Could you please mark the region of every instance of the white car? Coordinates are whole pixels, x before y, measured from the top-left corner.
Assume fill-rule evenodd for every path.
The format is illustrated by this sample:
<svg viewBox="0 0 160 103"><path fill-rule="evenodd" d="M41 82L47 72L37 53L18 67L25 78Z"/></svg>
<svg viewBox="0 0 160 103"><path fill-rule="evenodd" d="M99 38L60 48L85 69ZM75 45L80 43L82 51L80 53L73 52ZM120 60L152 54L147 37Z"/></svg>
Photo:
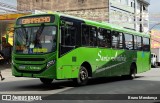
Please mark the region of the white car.
<svg viewBox="0 0 160 103"><path fill-rule="evenodd" d="M151 66L153 67L157 67L157 55L155 53L151 53Z"/></svg>

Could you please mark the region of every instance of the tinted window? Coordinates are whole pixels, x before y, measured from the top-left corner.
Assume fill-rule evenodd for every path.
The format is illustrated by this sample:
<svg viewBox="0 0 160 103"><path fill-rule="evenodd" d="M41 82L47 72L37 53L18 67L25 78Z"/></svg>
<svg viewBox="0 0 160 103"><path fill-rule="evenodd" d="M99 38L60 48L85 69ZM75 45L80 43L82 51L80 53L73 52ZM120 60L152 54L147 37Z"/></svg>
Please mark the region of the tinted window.
<svg viewBox="0 0 160 103"><path fill-rule="evenodd" d="M142 37L136 36L134 36L134 49L137 50L142 50Z"/></svg>
<svg viewBox="0 0 160 103"><path fill-rule="evenodd" d="M101 47L105 47L110 48L111 46L111 31L109 30L103 29L99 29L98 36L98 46Z"/></svg>
<svg viewBox="0 0 160 103"><path fill-rule="evenodd" d="M124 34L125 40L125 49L129 50L133 50L133 36L129 34Z"/></svg>
<svg viewBox="0 0 160 103"><path fill-rule="evenodd" d="M61 27L62 40L61 38L62 45L71 46L75 46L76 44L76 28L74 26L70 25L66 26L68 27Z"/></svg>
<svg viewBox="0 0 160 103"><path fill-rule="evenodd" d="M119 33L119 40L118 41L119 49L123 49L123 34L121 33Z"/></svg>
<svg viewBox="0 0 160 103"><path fill-rule="evenodd" d="M81 38L83 47L84 46L96 46L97 42L96 37L97 29L98 28L85 25L82 25L82 37Z"/></svg>
<svg viewBox="0 0 160 103"><path fill-rule="evenodd" d="M150 51L150 42L149 38L143 38L143 50L146 51Z"/></svg>
<svg viewBox="0 0 160 103"><path fill-rule="evenodd" d="M138 49L137 46L137 36L134 36L134 49L137 50Z"/></svg>
<svg viewBox="0 0 160 103"><path fill-rule="evenodd" d="M116 49L120 48L118 49L123 49L123 34L115 31L113 31L112 34L112 48L118 48Z"/></svg>
<svg viewBox="0 0 160 103"><path fill-rule="evenodd" d="M90 33L89 38L89 45L92 46L96 46L97 44L97 37L96 39L97 33L97 28L95 27L90 27L89 32Z"/></svg>
<svg viewBox="0 0 160 103"><path fill-rule="evenodd" d="M137 36L137 48L138 50L142 50L142 37Z"/></svg>

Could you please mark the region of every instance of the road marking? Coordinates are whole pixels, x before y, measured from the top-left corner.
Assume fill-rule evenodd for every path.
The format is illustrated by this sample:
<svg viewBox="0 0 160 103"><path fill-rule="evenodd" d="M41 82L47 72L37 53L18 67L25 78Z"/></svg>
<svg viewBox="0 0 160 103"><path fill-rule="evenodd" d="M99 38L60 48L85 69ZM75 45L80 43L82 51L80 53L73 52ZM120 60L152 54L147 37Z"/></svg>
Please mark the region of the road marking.
<svg viewBox="0 0 160 103"><path fill-rule="evenodd" d="M62 89L51 90L41 91L8 91L2 92L1 90L0 94L56 94L73 88L75 87L66 87Z"/></svg>

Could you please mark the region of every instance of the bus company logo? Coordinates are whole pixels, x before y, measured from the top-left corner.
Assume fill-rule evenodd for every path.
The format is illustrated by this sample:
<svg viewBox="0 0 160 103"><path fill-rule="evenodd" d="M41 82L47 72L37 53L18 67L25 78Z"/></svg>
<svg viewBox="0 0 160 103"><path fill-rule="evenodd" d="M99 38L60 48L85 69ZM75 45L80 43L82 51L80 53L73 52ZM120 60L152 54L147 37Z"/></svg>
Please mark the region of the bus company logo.
<svg viewBox="0 0 160 103"><path fill-rule="evenodd" d="M114 57L104 56L102 56L102 51L100 51L98 52L98 56L99 58L95 60L97 61L114 61L125 62L126 60L126 56L124 55L125 56L121 55L117 55L119 54L116 52Z"/></svg>

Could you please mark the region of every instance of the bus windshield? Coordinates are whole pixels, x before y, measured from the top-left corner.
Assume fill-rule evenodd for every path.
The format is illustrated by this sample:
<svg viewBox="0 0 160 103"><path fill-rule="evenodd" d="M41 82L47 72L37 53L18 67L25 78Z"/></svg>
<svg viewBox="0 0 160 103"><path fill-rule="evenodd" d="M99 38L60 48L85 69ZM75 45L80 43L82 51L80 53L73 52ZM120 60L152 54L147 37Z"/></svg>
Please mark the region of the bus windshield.
<svg viewBox="0 0 160 103"><path fill-rule="evenodd" d="M23 27L17 28L15 29L14 38L14 49L16 53L25 54L41 54L45 53L54 52L56 49L56 27L54 26L46 26L42 25L38 27L37 26L35 27Z"/></svg>

